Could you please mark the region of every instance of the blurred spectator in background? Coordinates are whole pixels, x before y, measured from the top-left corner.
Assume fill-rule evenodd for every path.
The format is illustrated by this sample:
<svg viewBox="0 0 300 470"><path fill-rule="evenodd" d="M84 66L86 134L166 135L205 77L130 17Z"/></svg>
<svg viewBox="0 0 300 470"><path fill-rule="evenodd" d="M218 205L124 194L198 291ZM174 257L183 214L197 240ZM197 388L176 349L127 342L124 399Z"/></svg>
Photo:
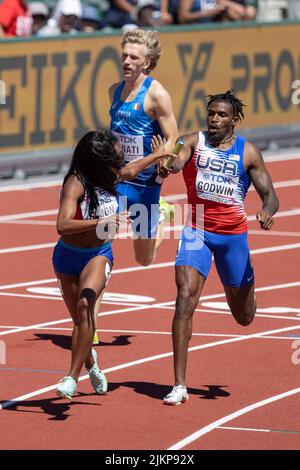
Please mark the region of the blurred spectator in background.
<svg viewBox="0 0 300 470"><path fill-rule="evenodd" d="M32 34L35 35L42 27L46 25L49 15L49 9L47 5L45 3L41 2L30 2L29 5L31 12L33 21L32 26Z"/></svg>
<svg viewBox="0 0 300 470"><path fill-rule="evenodd" d="M286 18L287 18L288 14L288 9L290 0L258 0L258 8L259 12L258 19L261 21L281 21ZM295 1L299 4L299 0Z"/></svg>
<svg viewBox="0 0 300 470"><path fill-rule="evenodd" d="M137 4L135 8L135 13L137 21L139 27L157 27L165 25L173 24L173 18L172 14L168 11L169 5L169 0L137 0Z"/></svg>
<svg viewBox="0 0 300 470"><path fill-rule="evenodd" d="M151 27L155 28L161 25L161 14L159 9L157 9L154 0L140 0L137 4L135 9L135 13L136 21L139 27Z"/></svg>
<svg viewBox="0 0 300 470"><path fill-rule="evenodd" d="M298 0L288 0L287 4L287 8L288 14L289 19L298 20L300 19L300 1Z"/></svg>
<svg viewBox="0 0 300 470"><path fill-rule="evenodd" d="M3 0L0 4L0 37L30 36L32 28L32 19L31 12L26 0Z"/></svg>
<svg viewBox="0 0 300 470"><path fill-rule="evenodd" d="M171 3L175 0L111 0L111 7L106 16L106 20L108 24L115 28L121 28L126 25L129 28L133 28L133 25L152 27L160 26L173 23L173 16L169 10Z"/></svg>
<svg viewBox="0 0 300 470"><path fill-rule="evenodd" d="M94 4L87 4L83 6L83 11L81 20L81 24L80 28L82 32L89 32L87 33L93 32L102 28L106 25L101 17L99 10Z"/></svg>
<svg viewBox="0 0 300 470"><path fill-rule="evenodd" d="M178 16L179 4L179 0L161 0L161 10L164 15L165 10L171 16L173 25L178 23Z"/></svg>
<svg viewBox="0 0 300 470"><path fill-rule="evenodd" d="M179 0L178 17L179 23L200 23L220 20L223 18L223 14L227 8L222 1L214 0Z"/></svg>
<svg viewBox="0 0 300 470"><path fill-rule="evenodd" d="M171 11L171 7L172 3L174 3L174 0L156 0L155 2L157 10L159 11L160 15L160 24L162 25L166 25L173 24L174 22L174 15L172 15ZM176 2L178 7L178 0L175 1L175 4ZM137 0L140 1L142 0Z"/></svg>
<svg viewBox="0 0 300 470"><path fill-rule="evenodd" d="M257 10L257 0L179 0L179 6L178 19L180 23L200 23L214 21L221 21L226 20L235 21L252 20L256 18Z"/></svg>
<svg viewBox="0 0 300 470"><path fill-rule="evenodd" d="M134 18L135 7L137 3L137 0L111 0L111 7L106 16L106 22L114 28L121 28L125 25L134 23L133 16Z"/></svg>
<svg viewBox="0 0 300 470"><path fill-rule="evenodd" d="M77 34L80 23L80 20L82 16L82 6L80 0L60 0L57 4L54 12L52 17L48 21L46 25L38 31L37 36L50 36L63 34L67 33L72 34Z"/></svg>

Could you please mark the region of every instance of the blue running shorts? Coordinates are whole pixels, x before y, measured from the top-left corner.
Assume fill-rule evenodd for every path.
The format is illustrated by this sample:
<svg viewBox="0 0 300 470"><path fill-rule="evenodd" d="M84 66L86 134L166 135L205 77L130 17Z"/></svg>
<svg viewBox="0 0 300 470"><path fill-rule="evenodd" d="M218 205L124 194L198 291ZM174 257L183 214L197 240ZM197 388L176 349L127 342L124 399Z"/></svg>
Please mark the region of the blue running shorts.
<svg viewBox="0 0 300 470"><path fill-rule="evenodd" d="M145 187L125 182L122 182L117 185L118 197L119 212L127 210L131 213L131 223L134 236L142 238L155 238L157 231L159 219L159 201L161 186L149 186Z"/></svg>
<svg viewBox="0 0 300 470"><path fill-rule="evenodd" d="M247 233L226 235L213 233L214 232L203 231L186 226L183 230L175 263L175 266L190 266L194 268L202 275L207 278L211 267L212 257L214 255L215 264L222 283L229 286L236 287L245 285L254 284L254 273L250 258L250 254L247 239Z"/></svg>
<svg viewBox="0 0 300 470"><path fill-rule="evenodd" d="M97 256L102 256L106 257L112 266L113 264L113 255L111 242L106 243L100 247L88 248L79 248L66 244L60 239L54 249L52 261L53 261L53 266L56 273L79 276L90 260Z"/></svg>

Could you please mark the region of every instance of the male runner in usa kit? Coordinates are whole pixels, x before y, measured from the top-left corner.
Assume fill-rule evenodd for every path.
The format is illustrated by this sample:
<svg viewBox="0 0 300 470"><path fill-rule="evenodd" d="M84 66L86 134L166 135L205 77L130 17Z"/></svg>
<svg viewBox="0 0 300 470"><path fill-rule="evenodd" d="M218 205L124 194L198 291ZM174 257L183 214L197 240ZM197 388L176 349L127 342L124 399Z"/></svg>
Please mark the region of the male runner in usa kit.
<svg viewBox="0 0 300 470"><path fill-rule="evenodd" d="M159 135L165 138L165 145L166 151L171 151L178 135L177 126L170 97L168 93L160 83L149 76L150 72L155 68L161 53L161 48L158 33L154 31L134 30L125 33L122 39L122 63L124 78L122 82L114 84L109 91L111 106L110 110L111 120L111 129L118 137L121 143L126 163L146 157L151 151L151 140L154 135ZM130 211L134 236L134 249L137 262L145 266L151 263L162 240L162 224L159 224L159 208L161 184L156 181L157 175L157 165L155 164L141 173L132 182L124 181L118 185L118 195L127 199L127 207L122 207ZM166 213L170 211L169 205L164 202L163 207Z"/></svg>
<svg viewBox="0 0 300 470"><path fill-rule="evenodd" d="M210 269L213 254L218 273L224 288L228 304L234 318L240 325L247 326L253 321L256 310L256 302L254 288L254 275L247 240L247 218L244 208L244 200L251 181L262 201L262 208L256 213L256 218L263 230L269 230L273 224L273 216L278 209L279 203L269 174L265 167L261 153L254 145L234 133L237 122L244 118L243 103L230 91L210 96L207 105L207 131L197 132L183 136L185 144L175 163L174 172L182 170L187 189L188 200L191 210L189 221L184 227L175 264L177 291L176 308L172 328L174 359L175 385L172 390L164 399L164 403L172 405L179 404L189 399L185 383L189 340L192 334L192 318Z"/></svg>

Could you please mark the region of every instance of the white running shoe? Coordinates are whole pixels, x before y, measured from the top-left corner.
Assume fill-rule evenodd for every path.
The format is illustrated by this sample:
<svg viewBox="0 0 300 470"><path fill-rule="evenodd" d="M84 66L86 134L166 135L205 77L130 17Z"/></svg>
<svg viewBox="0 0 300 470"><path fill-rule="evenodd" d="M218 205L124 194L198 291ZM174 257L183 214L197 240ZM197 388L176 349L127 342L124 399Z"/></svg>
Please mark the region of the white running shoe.
<svg viewBox="0 0 300 470"><path fill-rule="evenodd" d="M77 389L77 384L75 380L72 376L67 376L62 379L59 382L56 388L56 395L61 398L66 398L70 400L71 400Z"/></svg>
<svg viewBox="0 0 300 470"><path fill-rule="evenodd" d="M163 400L164 404L169 405L179 405L186 402L189 398L186 387L182 385L175 385L169 394L165 396Z"/></svg>
<svg viewBox="0 0 300 470"><path fill-rule="evenodd" d="M94 360L94 364L91 369L86 368L86 369L89 374L90 381L94 390L97 394L104 394L107 392L108 386L107 380L105 375L104 374L99 368L97 361L97 353L95 349L92 349L92 353Z"/></svg>

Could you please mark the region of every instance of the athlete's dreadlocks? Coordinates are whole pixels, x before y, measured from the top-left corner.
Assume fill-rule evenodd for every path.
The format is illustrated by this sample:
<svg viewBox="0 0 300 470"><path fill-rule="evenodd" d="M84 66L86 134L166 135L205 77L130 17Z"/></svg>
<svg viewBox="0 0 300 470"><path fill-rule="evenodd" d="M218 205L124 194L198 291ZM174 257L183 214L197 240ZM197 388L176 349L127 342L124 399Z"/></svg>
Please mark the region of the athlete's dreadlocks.
<svg viewBox="0 0 300 470"><path fill-rule="evenodd" d="M208 110L212 103L216 101L223 101L231 104L232 105L234 117L237 117L240 122L244 117L243 107L247 106L240 100L236 97L234 96L232 88L231 90L229 90L225 93L221 93L214 95L207 95L208 101L207 106L207 110Z"/></svg>

